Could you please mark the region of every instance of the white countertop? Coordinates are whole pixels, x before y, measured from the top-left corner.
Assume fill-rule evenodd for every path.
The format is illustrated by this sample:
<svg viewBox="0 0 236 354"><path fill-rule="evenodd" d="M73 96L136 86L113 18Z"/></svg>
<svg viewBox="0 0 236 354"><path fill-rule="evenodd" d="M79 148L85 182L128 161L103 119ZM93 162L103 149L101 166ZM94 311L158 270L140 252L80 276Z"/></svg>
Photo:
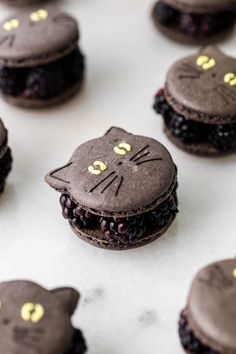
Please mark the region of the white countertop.
<svg viewBox="0 0 236 354"><path fill-rule="evenodd" d="M214 260L235 256L236 222L235 212L236 174L236 155L227 158L211 159L194 157L175 148L167 139L162 130L162 120L151 108L155 91L163 85L168 67L178 58L192 53L195 49L170 42L157 33L150 20L149 16L152 0L64 0L59 4L79 19L82 32L81 46L87 57L87 84L82 94L60 107L42 111L34 111L18 109L0 101L0 114L9 130L10 145L14 156L14 168L10 176L6 190L0 201L0 223L1 231L0 254L0 280L23 278L34 280L49 288L68 285L78 288L82 295L81 305L73 319L75 324L83 330L89 347L89 354L182 354L177 334L177 318L180 310L184 306L192 277L200 267ZM44 181L44 176L48 171L61 165L67 161L76 147L87 140L101 135L112 125L120 126L134 133L151 136L165 144L170 151L179 169L179 189L180 213L170 230L158 241L139 249L118 253L94 248L76 237L60 214L59 194L50 189ZM235 36L231 38L220 46L230 54L236 54ZM1 18L8 12L9 8L1 6Z"/></svg>

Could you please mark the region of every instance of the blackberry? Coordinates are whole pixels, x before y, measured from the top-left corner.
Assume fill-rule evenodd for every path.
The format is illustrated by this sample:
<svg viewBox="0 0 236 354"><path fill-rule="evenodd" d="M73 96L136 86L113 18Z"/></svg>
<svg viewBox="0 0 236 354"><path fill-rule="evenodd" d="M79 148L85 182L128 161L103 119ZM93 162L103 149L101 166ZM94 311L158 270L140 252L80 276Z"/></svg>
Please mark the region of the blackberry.
<svg viewBox="0 0 236 354"><path fill-rule="evenodd" d="M197 16L193 16L189 14L182 13L179 19L179 28L184 32L192 36L197 36L198 32Z"/></svg>
<svg viewBox="0 0 236 354"><path fill-rule="evenodd" d="M47 99L57 95L58 93L62 92L65 86L62 71L60 66L54 63L34 68L30 70L26 83L26 88L24 94L26 96L32 98Z"/></svg>
<svg viewBox="0 0 236 354"><path fill-rule="evenodd" d="M6 152L2 158L0 160L0 192L2 192L4 188L5 184L5 181L7 177L11 170L12 164L12 157L10 148L8 148Z"/></svg>
<svg viewBox="0 0 236 354"><path fill-rule="evenodd" d="M157 4L156 11L156 15L157 19L161 24L166 25L174 25L177 20L177 18L179 14L179 12L170 6L166 4L161 1L160 0Z"/></svg>
<svg viewBox="0 0 236 354"><path fill-rule="evenodd" d="M162 115L167 125L168 127L169 125L173 111L172 109L167 102L165 98L164 91L164 89L160 89L157 93L155 97L155 101L153 107L156 112L157 113Z"/></svg>
<svg viewBox="0 0 236 354"><path fill-rule="evenodd" d="M202 344L196 337L193 332L188 323L188 321L183 311L180 316L179 323L179 333L181 341L183 347L188 353L193 354L219 354L221 353L215 351L208 347Z"/></svg>
<svg viewBox="0 0 236 354"><path fill-rule="evenodd" d="M26 70L24 69L17 69L13 68L1 67L0 70L0 89L4 95L17 96L21 94L24 89L25 82L26 76Z"/></svg>
<svg viewBox="0 0 236 354"><path fill-rule="evenodd" d="M85 341L82 333L79 329L75 329L74 332L73 341L72 346L68 352L67 350L65 354L83 354L85 353L87 349Z"/></svg>
<svg viewBox="0 0 236 354"><path fill-rule="evenodd" d="M162 227L171 223L175 217L176 213L178 212L177 203L177 199L176 195L172 195L168 200L164 202L159 206L157 208L150 212L149 221L153 226L157 226Z"/></svg>
<svg viewBox="0 0 236 354"><path fill-rule="evenodd" d="M63 217L69 221L72 225L73 226L79 228L92 228L96 219L96 216L87 211L80 206L75 204L70 198L68 195L64 194L60 196L60 203L62 207L62 213Z"/></svg>
<svg viewBox="0 0 236 354"><path fill-rule="evenodd" d="M159 227L161 228L171 223L175 216L178 211L177 206L177 198L175 194L169 198L169 199L153 210L147 213L128 218L119 218L115 219L101 218L100 223L101 230L103 231L106 238L115 240L125 244L128 242L129 244L133 244L137 242L137 240L143 238L148 229L153 228Z"/></svg>
<svg viewBox="0 0 236 354"><path fill-rule="evenodd" d="M199 143L203 141L206 133L204 130L207 128L207 124L204 128L204 124L185 119L184 117L176 113L174 113L171 120L170 124L170 128L172 132L173 135L185 144L188 144Z"/></svg>
<svg viewBox="0 0 236 354"><path fill-rule="evenodd" d="M60 198L60 203L62 207L62 213L65 219L67 219L71 225L77 228L100 229L103 233L105 239L109 240L109 244L120 245L136 244L138 240L143 238L148 230L150 231L155 228L161 228L171 223L175 217L176 213L178 212L177 207L177 199L175 191L172 197L171 195L167 200L150 212L144 214L131 217L122 218L116 217L112 218L100 217L93 214L87 211L79 205L73 202L71 198L66 194L62 194Z"/></svg>
<svg viewBox="0 0 236 354"><path fill-rule="evenodd" d="M145 223L144 216L140 215L139 216L127 218L116 218L110 219L101 217L100 222L100 226L102 231L103 231L106 238L121 242L122 244L135 243L138 239L142 238L146 230L146 226L143 224Z"/></svg>
<svg viewBox="0 0 236 354"><path fill-rule="evenodd" d="M202 35L207 36L212 34L216 32L217 32L219 25L219 18L218 20L217 16L212 16L206 15L202 17L202 20L200 26L200 30L202 33Z"/></svg>
<svg viewBox="0 0 236 354"><path fill-rule="evenodd" d="M70 54L66 57L64 59L63 63L61 64L63 69L66 74L66 78L70 83L74 83L83 79L84 71L84 57L79 48L75 50Z"/></svg>
<svg viewBox="0 0 236 354"><path fill-rule="evenodd" d="M223 153L226 153L236 149L236 124L227 124L223 125L216 125L211 127L208 138L210 143L219 151Z"/></svg>

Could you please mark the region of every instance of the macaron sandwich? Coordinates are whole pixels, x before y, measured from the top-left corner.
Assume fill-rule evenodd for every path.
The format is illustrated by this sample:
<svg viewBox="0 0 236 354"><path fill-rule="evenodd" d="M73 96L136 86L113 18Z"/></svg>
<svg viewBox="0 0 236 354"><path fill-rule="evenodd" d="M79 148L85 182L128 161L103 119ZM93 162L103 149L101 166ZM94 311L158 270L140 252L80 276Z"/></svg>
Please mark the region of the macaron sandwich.
<svg viewBox="0 0 236 354"><path fill-rule="evenodd" d="M190 153L209 156L217 156L234 152L236 151L236 59L226 55L216 47L209 46L204 48L198 53L179 60L172 66L168 72L164 89L160 89L155 96L154 108L157 113L162 115L166 134L175 145L184 150Z"/></svg>
<svg viewBox="0 0 236 354"><path fill-rule="evenodd" d="M13 104L20 106L34 108L41 108L57 104L67 99L76 93L82 86L84 74L84 57L78 46L79 32L77 23L74 18L52 6L49 6L44 8L34 7L27 8L16 13L2 21L0 25L0 91L3 99Z"/></svg>
<svg viewBox="0 0 236 354"><path fill-rule="evenodd" d="M195 277L192 284L186 307L181 314L179 322L179 333L182 345L186 354L236 354L236 338L235 334L236 328L236 317L235 313L236 303L236 259L229 259L211 264L200 271Z"/></svg>
<svg viewBox="0 0 236 354"><path fill-rule="evenodd" d="M46 177L47 183L61 194L60 200L63 215L68 221L76 235L93 245L107 249L120 250L141 246L155 240L165 233L176 217L178 204L176 191L177 187L177 169L167 149L157 141L148 137L133 135L119 128L113 127L103 136L80 145L76 150L67 164L50 172Z"/></svg>
<svg viewBox="0 0 236 354"><path fill-rule="evenodd" d="M191 44L210 43L228 35L234 29L236 16L235 17L236 0L159 0L155 5L152 12L152 17L155 25L164 35L176 41Z"/></svg>
<svg viewBox="0 0 236 354"><path fill-rule="evenodd" d="M31 354L35 353L46 354L84 354L86 350L86 345L81 331L72 327L71 318L77 306L79 299L79 294L75 289L66 287L48 290L31 281L21 280L0 283L0 297L1 301L0 316L0 352L6 354Z"/></svg>

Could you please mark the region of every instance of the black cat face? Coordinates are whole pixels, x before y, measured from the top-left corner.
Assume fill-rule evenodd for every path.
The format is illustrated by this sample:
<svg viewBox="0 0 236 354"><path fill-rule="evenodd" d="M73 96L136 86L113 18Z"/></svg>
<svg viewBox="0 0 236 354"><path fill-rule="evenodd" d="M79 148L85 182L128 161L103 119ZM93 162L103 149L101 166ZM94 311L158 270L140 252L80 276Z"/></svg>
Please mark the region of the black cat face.
<svg viewBox="0 0 236 354"><path fill-rule="evenodd" d="M60 191L68 192L79 204L86 206L91 209L110 211L126 211L150 204L155 200L162 196L163 190L166 191L173 181L175 170L173 162L167 150L159 143L153 139L130 134L119 128L112 128L102 137L88 142L80 146L74 153L68 164L54 171L47 175L46 180L52 187Z"/></svg>
<svg viewBox="0 0 236 354"><path fill-rule="evenodd" d="M218 114L223 116L231 115L235 116L236 104L236 59L229 57L225 55L215 47L206 47L197 55L185 58L173 65L168 74L166 86L169 93L175 98L178 103L182 104L186 107L198 112L202 112L214 116Z"/></svg>
<svg viewBox="0 0 236 354"><path fill-rule="evenodd" d="M0 334L1 352L9 354L63 354L70 344L73 333L70 318L76 307L79 296L75 290L68 288L56 289L52 291L48 291L33 283L24 281L15 281L0 284Z"/></svg>

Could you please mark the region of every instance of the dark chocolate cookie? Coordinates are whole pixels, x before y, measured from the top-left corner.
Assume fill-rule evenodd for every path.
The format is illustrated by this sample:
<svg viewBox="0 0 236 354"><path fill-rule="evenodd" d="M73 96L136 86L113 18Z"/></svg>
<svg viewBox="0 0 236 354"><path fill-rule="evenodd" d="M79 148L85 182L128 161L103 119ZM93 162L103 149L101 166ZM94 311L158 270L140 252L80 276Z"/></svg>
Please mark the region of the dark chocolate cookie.
<svg viewBox="0 0 236 354"><path fill-rule="evenodd" d="M82 85L84 74L84 57L79 48L77 42L79 38L78 26L76 20L66 14L51 6L43 8L30 7L17 13L2 22L0 28L0 90L3 98L11 103L21 106L34 108L50 106L60 102L75 94Z"/></svg>
<svg viewBox="0 0 236 354"><path fill-rule="evenodd" d="M8 146L8 134L6 129L3 124L3 123L0 118L0 193L2 193L4 189L6 181L6 179L11 170L12 166L12 160L11 151L9 147Z"/></svg>
<svg viewBox="0 0 236 354"><path fill-rule="evenodd" d="M165 130L169 138L178 146L186 151L197 154L206 155L217 155L229 153L236 151L236 59L227 56L218 49L214 47L206 47L197 54L180 60L173 65L168 73L165 88L159 91L155 98L154 109L163 116L165 124Z"/></svg>
<svg viewBox="0 0 236 354"><path fill-rule="evenodd" d="M235 335L236 327L236 260L232 259L214 263L200 271L195 278L192 285L186 309L182 312L179 323L179 331L182 344L187 354L236 354L236 339Z"/></svg>
<svg viewBox="0 0 236 354"><path fill-rule="evenodd" d="M194 0L190 1L186 0L159 0L155 5L152 12L152 17L157 28L165 35L174 40L185 43L198 44L211 43L224 37L233 30L235 23L235 18L236 0L230 0L226 1L218 0Z"/></svg>
<svg viewBox="0 0 236 354"><path fill-rule="evenodd" d="M79 298L79 293L72 288L59 288L49 291L32 282L26 281L12 281L0 283L0 347L1 353L11 354L15 353L22 354L40 353L41 354L83 354L86 350L86 345L82 333L78 330L73 328L70 319L76 309Z"/></svg>
<svg viewBox="0 0 236 354"><path fill-rule="evenodd" d="M46 177L47 183L62 194L61 201L64 217L68 219L73 229L78 236L94 245L107 248L120 250L138 246L152 241L165 232L175 218L177 211L177 199L176 195L177 183L176 168L169 153L163 145L153 139L141 136L132 135L121 129L112 127L103 137L88 142L78 147L68 164L49 173Z"/></svg>

